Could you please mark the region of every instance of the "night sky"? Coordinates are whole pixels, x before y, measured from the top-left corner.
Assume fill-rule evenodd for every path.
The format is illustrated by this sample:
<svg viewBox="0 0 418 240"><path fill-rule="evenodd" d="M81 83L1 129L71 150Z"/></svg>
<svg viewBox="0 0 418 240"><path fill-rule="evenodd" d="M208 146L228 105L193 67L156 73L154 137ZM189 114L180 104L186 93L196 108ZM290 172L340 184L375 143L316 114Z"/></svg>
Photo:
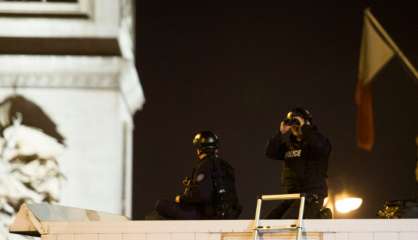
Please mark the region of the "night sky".
<svg viewBox="0 0 418 240"><path fill-rule="evenodd" d="M376 144L372 153L364 152L356 147L354 91L356 81L364 8L371 5L371 10L415 66L418 66L418 18L414 6L395 1L377 2L353 1L339 2L338 6L319 1L306 1L294 3L278 1L272 6L263 1L254 1L249 5L196 1L191 4L180 1L137 1L136 53L138 69L146 97L144 108L135 115L134 184L134 219L141 219L152 210L156 199L173 199L175 195L182 192L181 179L190 174L195 161L192 146L192 137L197 130L212 129L221 139L221 156L232 164L236 171L240 201L245 208L241 218L253 218L257 194L280 193L281 162L266 159L263 152L267 139L277 131L280 121L291 107L300 106L310 109L319 128L331 141L333 148L329 165L329 184L331 192L347 191L364 199L363 206L353 214L339 217L362 218L374 218L385 200L413 198L417 192L414 173L416 161L415 137L418 132L418 85L398 59L393 59L375 79L373 86L376 132Z"/></svg>

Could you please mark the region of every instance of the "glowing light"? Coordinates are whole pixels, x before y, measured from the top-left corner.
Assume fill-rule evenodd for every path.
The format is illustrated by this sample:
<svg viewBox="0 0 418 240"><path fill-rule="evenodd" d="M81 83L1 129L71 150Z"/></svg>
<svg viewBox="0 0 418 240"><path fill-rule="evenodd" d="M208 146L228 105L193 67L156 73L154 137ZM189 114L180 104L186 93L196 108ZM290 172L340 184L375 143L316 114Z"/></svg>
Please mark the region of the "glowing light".
<svg viewBox="0 0 418 240"><path fill-rule="evenodd" d="M331 211L334 216L335 210L334 197L330 195L331 196L326 197L324 200L323 208L327 208L331 210Z"/></svg>
<svg viewBox="0 0 418 240"><path fill-rule="evenodd" d="M336 200L335 204L336 210L340 213L347 213L356 210L361 206L363 201L361 198L347 197L348 198L344 198L337 200Z"/></svg>
<svg viewBox="0 0 418 240"><path fill-rule="evenodd" d="M329 199L327 196L324 200L323 205L323 207L326 207L328 205Z"/></svg>

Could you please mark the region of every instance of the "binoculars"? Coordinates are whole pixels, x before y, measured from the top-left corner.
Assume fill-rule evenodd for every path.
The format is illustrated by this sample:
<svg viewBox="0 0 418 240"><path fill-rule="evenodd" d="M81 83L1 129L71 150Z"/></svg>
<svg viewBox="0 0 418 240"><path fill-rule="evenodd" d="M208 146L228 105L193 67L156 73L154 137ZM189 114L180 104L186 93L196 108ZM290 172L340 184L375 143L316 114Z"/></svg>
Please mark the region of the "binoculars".
<svg viewBox="0 0 418 240"><path fill-rule="evenodd" d="M300 126L300 122L295 118L287 118L283 120L284 124L288 125L289 126Z"/></svg>

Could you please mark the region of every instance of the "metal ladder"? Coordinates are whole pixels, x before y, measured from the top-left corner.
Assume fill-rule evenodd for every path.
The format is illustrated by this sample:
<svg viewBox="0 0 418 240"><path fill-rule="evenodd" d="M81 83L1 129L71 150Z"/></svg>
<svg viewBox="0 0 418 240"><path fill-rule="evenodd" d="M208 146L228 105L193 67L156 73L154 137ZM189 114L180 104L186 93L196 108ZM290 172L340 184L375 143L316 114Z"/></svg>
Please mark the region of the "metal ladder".
<svg viewBox="0 0 418 240"><path fill-rule="evenodd" d="M288 231L296 230L296 240L300 240L302 235L302 221L304 212L305 198L304 194L284 194L280 195L262 195L257 199L257 203L255 217L254 229L253 236L253 240L257 240L260 234L267 232ZM298 217L296 224L293 224L289 226L281 227L263 226L259 225L260 221L260 216L262 201L268 201L287 200L291 200L293 199L300 199L300 205Z"/></svg>

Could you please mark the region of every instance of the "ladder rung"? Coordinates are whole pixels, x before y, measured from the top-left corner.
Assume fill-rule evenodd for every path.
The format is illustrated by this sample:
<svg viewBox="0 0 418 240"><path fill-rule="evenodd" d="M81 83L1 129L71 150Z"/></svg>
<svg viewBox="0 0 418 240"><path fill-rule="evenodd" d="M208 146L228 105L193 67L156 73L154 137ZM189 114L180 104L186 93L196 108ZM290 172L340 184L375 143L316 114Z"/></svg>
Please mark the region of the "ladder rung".
<svg viewBox="0 0 418 240"><path fill-rule="evenodd" d="M303 196L300 194L281 194L279 195L262 195L261 198L264 201L269 201L282 200L299 199Z"/></svg>
<svg viewBox="0 0 418 240"><path fill-rule="evenodd" d="M283 226L285 227L280 226L276 226L270 227L272 226L258 226L256 230L261 232L274 231L286 231L293 230L297 230L301 227L293 226Z"/></svg>

